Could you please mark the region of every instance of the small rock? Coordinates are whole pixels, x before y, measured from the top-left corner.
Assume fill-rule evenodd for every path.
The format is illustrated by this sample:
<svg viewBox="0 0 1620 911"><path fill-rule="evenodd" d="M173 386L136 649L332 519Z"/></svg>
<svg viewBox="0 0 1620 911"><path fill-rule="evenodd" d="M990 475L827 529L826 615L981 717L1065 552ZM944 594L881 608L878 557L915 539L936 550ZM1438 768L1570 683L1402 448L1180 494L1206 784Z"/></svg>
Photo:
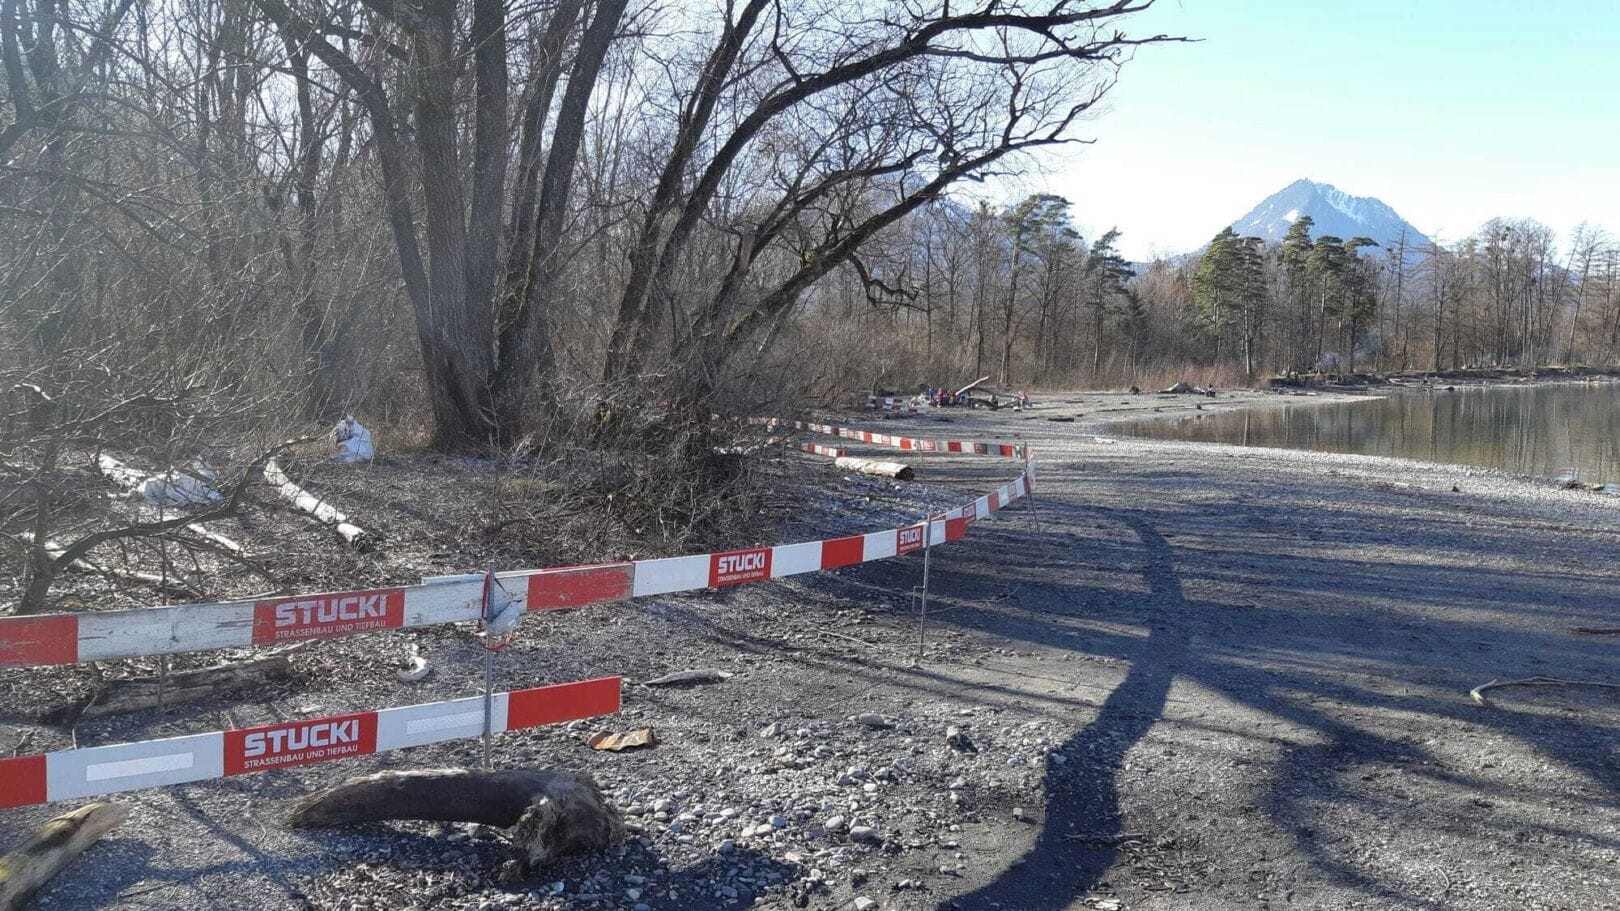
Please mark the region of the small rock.
<svg viewBox="0 0 1620 911"><path fill-rule="evenodd" d="M848 825L847 821L843 815L834 815L823 822L823 829L829 833L839 833L845 831Z"/></svg>
<svg viewBox="0 0 1620 911"><path fill-rule="evenodd" d="M977 747L961 728L954 726L948 726L946 732L945 742L950 748L962 752L977 752Z"/></svg>
<svg viewBox="0 0 1620 911"><path fill-rule="evenodd" d="M1026 821L1026 815L1024 809L1020 807L1015 807L1012 811L1013 817L1017 820L1022 821Z"/></svg>
<svg viewBox="0 0 1620 911"><path fill-rule="evenodd" d="M857 911L874 911L879 907L879 903L875 900L866 896L859 896L854 899L853 908Z"/></svg>
<svg viewBox="0 0 1620 911"><path fill-rule="evenodd" d="M759 735L764 738L775 738L779 736L781 732L781 727L779 723L772 723L760 731Z"/></svg>
<svg viewBox="0 0 1620 911"><path fill-rule="evenodd" d="M859 825L852 827L849 831L849 835L852 840L865 843L877 843L880 839L875 828L871 826Z"/></svg>
<svg viewBox="0 0 1620 911"><path fill-rule="evenodd" d="M894 727L894 723L880 714L868 712L855 716L855 721L860 724L877 729L889 729Z"/></svg>

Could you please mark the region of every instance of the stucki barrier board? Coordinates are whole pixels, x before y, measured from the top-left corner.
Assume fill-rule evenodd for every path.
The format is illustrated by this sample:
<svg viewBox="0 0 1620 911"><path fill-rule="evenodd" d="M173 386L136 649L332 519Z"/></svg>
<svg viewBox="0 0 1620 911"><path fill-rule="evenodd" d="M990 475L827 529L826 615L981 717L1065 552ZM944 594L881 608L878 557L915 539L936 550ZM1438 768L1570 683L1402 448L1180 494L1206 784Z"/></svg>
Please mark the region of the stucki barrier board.
<svg viewBox="0 0 1620 911"><path fill-rule="evenodd" d="M482 736L484 729L484 696L131 743L67 750L0 760L0 809L208 780L347 758L445 741ZM621 677L604 678L493 694L490 701L490 732L494 734L615 713L621 707Z"/></svg>

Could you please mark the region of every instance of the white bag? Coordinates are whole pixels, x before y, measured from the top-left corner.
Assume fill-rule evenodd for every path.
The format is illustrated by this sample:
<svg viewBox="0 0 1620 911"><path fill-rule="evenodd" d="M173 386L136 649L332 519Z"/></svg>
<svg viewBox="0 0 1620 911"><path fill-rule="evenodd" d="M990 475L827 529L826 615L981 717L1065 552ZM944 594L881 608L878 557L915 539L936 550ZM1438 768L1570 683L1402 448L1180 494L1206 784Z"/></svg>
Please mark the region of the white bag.
<svg viewBox="0 0 1620 911"><path fill-rule="evenodd" d="M329 435L334 445L334 456L345 463L367 462L373 460L375 452L371 432L361 424L351 415L338 422Z"/></svg>
<svg viewBox="0 0 1620 911"><path fill-rule="evenodd" d="M206 482L216 478L216 473L200 460L192 463L186 471L171 469L164 474L149 476L135 489L150 505L161 507L186 507L211 505L221 500L221 495Z"/></svg>

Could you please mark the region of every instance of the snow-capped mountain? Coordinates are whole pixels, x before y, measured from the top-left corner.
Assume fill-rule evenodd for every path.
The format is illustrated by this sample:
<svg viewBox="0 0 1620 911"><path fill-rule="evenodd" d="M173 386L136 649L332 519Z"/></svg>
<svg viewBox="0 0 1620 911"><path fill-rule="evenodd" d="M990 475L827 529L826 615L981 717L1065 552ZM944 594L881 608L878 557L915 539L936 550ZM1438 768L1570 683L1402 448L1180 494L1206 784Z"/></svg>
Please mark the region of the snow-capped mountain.
<svg viewBox="0 0 1620 911"><path fill-rule="evenodd" d="M1247 214L1232 224L1233 230L1240 235L1260 237L1268 241L1282 241L1294 221L1305 214L1313 218L1312 237L1334 235L1344 239L1360 236L1368 237L1387 247L1405 228L1407 249L1416 249L1429 244L1429 238L1405 220L1389 206L1376 198L1352 196L1328 184L1300 179L1268 197Z"/></svg>

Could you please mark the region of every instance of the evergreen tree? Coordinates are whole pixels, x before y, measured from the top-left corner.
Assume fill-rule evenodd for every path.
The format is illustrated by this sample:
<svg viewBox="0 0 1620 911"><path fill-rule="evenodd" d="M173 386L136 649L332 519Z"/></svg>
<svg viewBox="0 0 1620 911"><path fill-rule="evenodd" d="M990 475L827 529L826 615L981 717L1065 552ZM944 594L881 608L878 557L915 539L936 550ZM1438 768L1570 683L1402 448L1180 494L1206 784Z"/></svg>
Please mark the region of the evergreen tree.
<svg viewBox="0 0 1620 911"><path fill-rule="evenodd" d="M1290 362L1294 370L1304 370L1313 365L1306 360L1306 353L1311 350L1307 341L1309 327L1320 323L1312 317L1313 299L1310 263L1313 245L1310 233L1315 221L1308 215L1303 215L1292 223L1282 243L1281 260L1289 302L1292 306L1293 319L1289 320ZM1319 333L1313 361L1320 359L1320 339Z"/></svg>
<svg viewBox="0 0 1620 911"><path fill-rule="evenodd" d="M1126 283L1136 274L1128 262L1120 255L1115 245L1120 233L1115 227L1092 243L1085 268L1086 305L1091 314L1094 346L1093 373L1101 372L1101 356L1104 346L1104 331L1108 317L1121 299L1126 297Z"/></svg>
<svg viewBox="0 0 1620 911"><path fill-rule="evenodd" d="M1011 248L1011 259L1008 289L1003 305L1002 320L1002 352L1000 370L1000 383L1011 383L1011 363L1019 303L1022 273L1029 262L1039 261L1044 249L1049 250L1054 238L1078 239L1079 235L1072 227L1069 212L1070 203L1064 197L1051 194L1033 194L1002 216Z"/></svg>

